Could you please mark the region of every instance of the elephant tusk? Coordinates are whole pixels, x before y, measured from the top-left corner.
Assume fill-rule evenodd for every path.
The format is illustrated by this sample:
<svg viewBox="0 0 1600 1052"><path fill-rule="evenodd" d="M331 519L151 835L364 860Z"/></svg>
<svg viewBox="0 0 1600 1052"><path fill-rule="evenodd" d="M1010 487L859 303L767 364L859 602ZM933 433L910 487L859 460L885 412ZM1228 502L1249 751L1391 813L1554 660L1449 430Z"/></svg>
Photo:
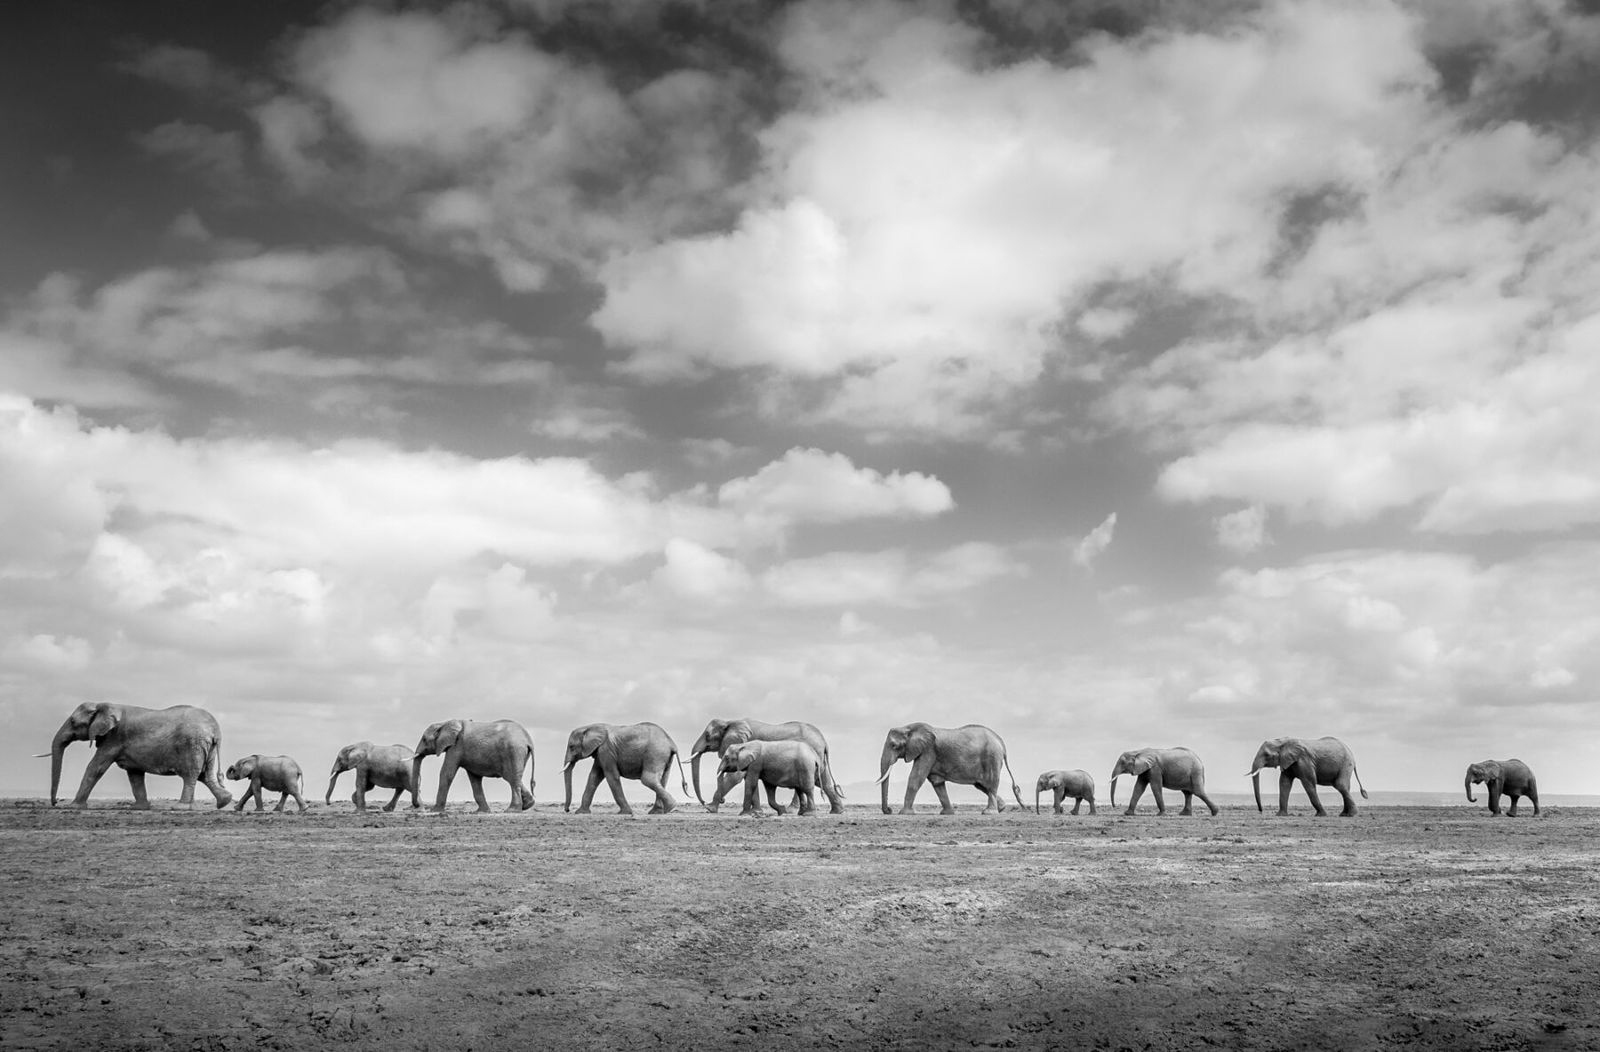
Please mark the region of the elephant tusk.
<svg viewBox="0 0 1600 1052"><path fill-rule="evenodd" d="M46 753L44 754L33 754L34 758L51 758L51 754Z"/></svg>
<svg viewBox="0 0 1600 1052"><path fill-rule="evenodd" d="M890 770L885 770L883 774L879 778L875 780L874 784L881 784L885 783L890 774Z"/></svg>

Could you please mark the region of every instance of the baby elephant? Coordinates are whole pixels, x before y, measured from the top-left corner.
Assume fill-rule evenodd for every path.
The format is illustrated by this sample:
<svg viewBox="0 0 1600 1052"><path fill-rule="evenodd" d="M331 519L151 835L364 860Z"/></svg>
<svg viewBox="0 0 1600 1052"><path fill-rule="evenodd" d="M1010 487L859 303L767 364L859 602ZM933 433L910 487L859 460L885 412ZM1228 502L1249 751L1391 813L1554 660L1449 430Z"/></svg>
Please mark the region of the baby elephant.
<svg viewBox="0 0 1600 1052"><path fill-rule="evenodd" d="M776 789L781 788L794 788L800 801L799 814L808 815L814 812L814 790L821 780L822 761L816 751L807 743L797 740L780 741L752 741L737 745L724 754L718 774L738 774L743 776L745 784L744 804L740 815L758 814L757 783L765 786L769 804L779 815L787 812L776 800Z"/></svg>
<svg viewBox="0 0 1600 1052"><path fill-rule="evenodd" d="M257 811L263 810L264 791L275 791L281 794L274 812L283 812L288 796L293 795L302 814L308 809L302 794L304 780L301 768L292 758L280 755L268 756L254 754L235 761L225 772L228 780L249 780L249 787L236 806L236 810L242 811L247 801L254 795Z"/></svg>
<svg viewBox="0 0 1600 1052"><path fill-rule="evenodd" d="M1048 789L1053 792L1053 809L1056 814L1063 814L1063 799L1070 796L1076 801L1071 813L1077 815L1083 802L1089 802L1091 815L1096 814L1095 799L1095 785L1091 775L1081 770L1056 770L1040 773L1036 785L1036 814L1040 813L1040 794Z"/></svg>
<svg viewBox="0 0 1600 1052"><path fill-rule="evenodd" d="M1465 779L1466 796L1469 801L1474 803L1473 784L1487 783L1490 813L1499 816L1502 793L1510 798L1509 816L1516 816L1518 802L1523 795L1529 798L1536 816L1540 814L1536 779L1530 768L1520 760L1487 760L1469 765Z"/></svg>

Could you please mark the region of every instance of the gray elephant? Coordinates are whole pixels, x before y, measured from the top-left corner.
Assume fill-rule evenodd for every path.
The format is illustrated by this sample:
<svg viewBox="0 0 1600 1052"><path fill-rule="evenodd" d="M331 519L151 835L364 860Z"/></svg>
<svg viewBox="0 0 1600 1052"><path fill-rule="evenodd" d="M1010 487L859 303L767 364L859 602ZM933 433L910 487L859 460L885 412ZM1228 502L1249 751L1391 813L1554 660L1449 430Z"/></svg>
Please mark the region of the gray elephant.
<svg viewBox="0 0 1600 1052"><path fill-rule="evenodd" d="M577 814L589 814L595 792L603 777L611 791L621 813L631 815L633 811L622 789L620 779L638 780L655 794L656 800L648 814L664 814L673 810L677 803L664 786L679 755L677 747L666 731L655 723L643 722L629 725L592 724L574 729L569 735L564 758L565 810L571 811L573 766L589 756L594 758ZM680 768L680 782L685 793L689 790Z"/></svg>
<svg viewBox="0 0 1600 1052"><path fill-rule="evenodd" d="M84 808L95 785L114 763L127 771L136 808L149 809L145 780L147 774L180 776L184 781L180 801L192 807L196 780L202 782L213 794L218 809L225 807L233 798L221 782L220 729L215 717L204 709L181 705L159 710L111 703L83 703L76 707L59 728L52 741L50 798L53 807L57 802L62 760L66 746L74 741L92 740L96 746L72 805Z"/></svg>
<svg viewBox="0 0 1600 1052"><path fill-rule="evenodd" d="M392 813L403 793L412 793L415 800L411 778L413 753L410 748L400 744L378 746L370 741L365 740L344 746L335 757L324 802L329 804L337 780L344 771L355 770L355 790L351 798L358 810L366 811L366 793L375 788L393 789L391 800L381 809Z"/></svg>
<svg viewBox="0 0 1600 1052"><path fill-rule="evenodd" d="M1485 760L1468 766L1465 779L1466 796L1469 801L1474 803L1473 784L1487 783L1490 814L1500 815L1500 798L1502 794L1510 796L1509 816L1516 816L1519 799L1525 795L1533 805L1535 817L1540 813L1536 780L1530 768L1520 760Z"/></svg>
<svg viewBox="0 0 1600 1052"><path fill-rule="evenodd" d="M1302 784L1317 816L1327 816L1317 793L1317 785L1333 786L1343 798L1342 817L1352 817L1358 812L1350 788L1353 777L1364 800L1369 796L1361 784L1352 752L1341 740L1329 736L1316 739L1282 738L1265 740L1257 750L1250 772L1258 812L1262 811L1259 771L1265 767L1280 768L1278 816L1288 816L1288 800L1293 783L1298 780Z"/></svg>
<svg viewBox="0 0 1600 1052"><path fill-rule="evenodd" d="M521 725L511 720L481 722L454 719L430 725L424 732L414 752L411 771L413 807L417 806L422 762L426 757L439 754L443 757L436 802L432 810L439 813L445 810L449 789L459 768L467 771L478 812L487 813L490 809L483 792L482 780L486 777L504 778L512 787L512 798L508 810L524 810L533 807L533 745L531 737ZM525 788L521 783L523 767L528 769L528 784Z"/></svg>
<svg viewBox="0 0 1600 1052"><path fill-rule="evenodd" d="M700 757L708 752L720 757L731 747L749 741L801 740L811 746L823 760L823 773L820 786L829 800L831 813L844 813L844 795L834 779L827 742L818 728L809 723L794 721L774 724L748 718L725 720L711 719L690 750L691 771L697 799L714 812L738 780L732 777L719 778L717 789L708 805L703 797L700 788Z"/></svg>
<svg viewBox="0 0 1600 1052"><path fill-rule="evenodd" d="M1063 814L1063 800L1070 796L1076 801L1071 813L1077 816L1083 803L1088 801L1091 816L1097 813L1095 803L1095 785L1091 776L1083 770L1057 770L1040 773L1036 785L1036 814L1040 813L1040 795L1047 790L1053 791L1053 813Z"/></svg>
<svg viewBox="0 0 1600 1052"><path fill-rule="evenodd" d="M919 722L890 729L886 736L880 759L881 808L884 814L892 814L888 799L888 775L894 763L903 758L912 765L900 814L913 814L915 796L925 781L932 785L941 805L941 815L955 813L945 789L945 782L973 785L987 795L984 814L992 808L998 813L1006 807L999 794L1002 767L1011 779L1011 787L1019 807L1025 809L1019 787L1010 771L1004 743L997 733L983 725L968 725L957 728L939 728Z"/></svg>
<svg viewBox="0 0 1600 1052"><path fill-rule="evenodd" d="M793 788L799 801L799 815L811 815L815 810L814 791L822 776L823 764L820 755L803 740L783 741L752 741L733 746L722 755L718 777L743 778L745 789L742 815L759 814L758 785L765 785L769 805L780 815L786 811L776 801L776 789Z"/></svg>
<svg viewBox="0 0 1600 1052"><path fill-rule="evenodd" d="M237 802L236 811L242 811L249 800L254 796L258 813L264 809L264 791L280 792L280 798L273 812L282 812L289 797L293 796L302 814L308 810L303 794L303 773L298 763L288 756L253 754L235 761L226 771L226 776L230 781L247 780L249 785L245 793Z"/></svg>
<svg viewBox="0 0 1600 1052"><path fill-rule="evenodd" d="M1115 765L1111 777L1111 805L1115 807L1116 778L1124 774L1133 774L1136 778L1125 815L1134 815L1140 798L1146 787L1150 789L1159 814L1166 814L1163 789L1173 789L1183 792L1184 804L1180 815L1193 815L1192 798L1199 797L1214 817L1220 810L1205 793L1203 764L1194 752L1184 747L1165 748L1143 748L1122 753Z"/></svg>

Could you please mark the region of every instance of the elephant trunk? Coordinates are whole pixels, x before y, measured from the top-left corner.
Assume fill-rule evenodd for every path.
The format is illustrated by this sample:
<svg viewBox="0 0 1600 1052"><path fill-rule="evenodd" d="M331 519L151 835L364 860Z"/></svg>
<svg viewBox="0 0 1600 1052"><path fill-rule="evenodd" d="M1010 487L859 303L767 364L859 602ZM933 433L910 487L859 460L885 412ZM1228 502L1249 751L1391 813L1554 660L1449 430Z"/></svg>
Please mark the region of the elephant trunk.
<svg viewBox="0 0 1600 1052"><path fill-rule="evenodd" d="M1036 802L1035 811L1036 815L1040 814L1040 798L1042 790L1038 787L1036 787Z"/></svg>
<svg viewBox="0 0 1600 1052"><path fill-rule="evenodd" d="M564 806L564 811L570 812L571 808L572 790L572 772L577 760L569 760L563 769L563 775L565 791Z"/></svg>
<svg viewBox="0 0 1600 1052"><path fill-rule="evenodd" d="M1117 780L1120 772L1114 772L1111 778L1110 785L1110 802L1113 809L1116 805L1115 793Z"/></svg>
<svg viewBox="0 0 1600 1052"><path fill-rule="evenodd" d="M52 807L57 804L59 784L65 746L78 739L69 719L58 730L52 741L51 755L51 769L50 798Z"/></svg>
<svg viewBox="0 0 1600 1052"><path fill-rule="evenodd" d="M335 766L330 776L325 797L325 805L331 804L331 798L337 781L339 776L342 772L341 768Z"/></svg>
<svg viewBox="0 0 1600 1052"><path fill-rule="evenodd" d="M1465 778L1465 786L1466 796L1469 802L1476 802L1473 793L1473 780L1469 771Z"/></svg>
<svg viewBox="0 0 1600 1052"><path fill-rule="evenodd" d="M886 742L883 748L880 759L880 775L878 780L880 785L881 799L881 808L886 813L890 810L889 799L888 778L889 770L898 759L892 746Z"/></svg>

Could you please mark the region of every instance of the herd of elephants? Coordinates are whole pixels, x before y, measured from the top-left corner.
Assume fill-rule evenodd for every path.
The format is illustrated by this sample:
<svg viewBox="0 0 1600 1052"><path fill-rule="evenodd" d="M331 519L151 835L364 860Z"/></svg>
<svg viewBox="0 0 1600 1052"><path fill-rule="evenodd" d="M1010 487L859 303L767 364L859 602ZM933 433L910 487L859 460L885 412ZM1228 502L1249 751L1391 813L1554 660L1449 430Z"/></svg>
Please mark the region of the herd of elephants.
<svg viewBox="0 0 1600 1052"><path fill-rule="evenodd" d="M305 812L302 768L289 756L249 755L222 769L220 725L210 711L189 705L158 709L108 703L83 703L66 718L52 740L51 761L51 804L57 804L63 754L72 741L92 741L96 747L73 803L82 808L96 784L114 763L127 771L136 807L148 808L145 775L179 776L184 781L180 801L192 806L195 782L204 782L221 809L233 800L221 779L249 781L238 810L253 797L261 811L265 792L279 792L278 812L291 795ZM431 755L443 757L434 810L443 811L457 771L466 770L479 812L488 812L482 779L502 778L512 786L512 811L533 806L533 741L528 731L514 720L480 722L455 719L429 725L414 748L360 741L341 748L333 762L325 804L343 771L355 771L354 805L364 811L369 790L394 790L383 810L392 812L403 793L418 807L422 762ZM811 814L819 788L836 814L844 811L843 794L832 773L827 741L812 723L711 719L690 750L695 796L713 812L736 784L744 783L743 814L758 812L758 792L764 786L769 806L782 815L775 791L793 788L800 814ZM902 759L912 765L901 814L913 814L915 797L925 781L932 786L944 814L954 813L944 785L949 782L974 786L988 797L984 811L1005 809L1000 794L1003 769L1019 806L1026 809L999 734L980 724L947 729L916 722L888 730L881 755L881 810L890 814L887 779L892 766ZM572 809L572 769L581 759L594 759L578 811L587 814L600 781L606 781L622 813L632 813L620 780L638 780L656 796L651 814L670 812L677 804L665 786L676 763L682 780L682 754L666 731L652 722L627 725L592 724L571 731L564 755L565 808ZM1299 781L1317 815L1325 815L1316 787L1331 786L1341 794L1343 817L1356 814L1352 778L1365 799L1352 751L1337 738L1276 738L1261 743L1250 771L1260 811L1260 770L1279 769L1279 814L1286 814L1291 787ZM1201 759L1188 748L1142 748L1121 753L1111 772L1111 804L1115 807L1116 779L1125 774L1135 778L1126 813L1132 815L1147 787L1160 813L1165 813L1164 789L1183 793L1182 814L1190 814L1196 796L1216 815L1219 809L1206 794ZM1502 795L1509 797L1511 816L1524 795L1539 814L1536 779L1525 763L1514 760L1473 762L1467 769L1464 788L1471 802L1474 784L1486 784L1490 812L1499 814ZM1067 797L1095 812L1095 782L1082 770L1045 771L1037 778L1035 813L1047 789L1059 814ZM700 761L707 752L719 758L716 792L708 803L700 793Z"/></svg>

